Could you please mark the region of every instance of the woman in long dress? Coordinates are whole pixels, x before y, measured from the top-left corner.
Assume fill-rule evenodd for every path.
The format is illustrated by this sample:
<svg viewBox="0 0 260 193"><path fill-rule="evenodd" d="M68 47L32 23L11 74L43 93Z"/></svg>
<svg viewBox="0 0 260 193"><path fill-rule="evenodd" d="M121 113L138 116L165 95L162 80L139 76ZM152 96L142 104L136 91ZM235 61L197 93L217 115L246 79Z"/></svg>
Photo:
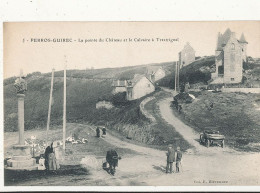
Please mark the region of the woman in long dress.
<svg viewBox="0 0 260 193"><path fill-rule="evenodd" d="M46 148L45 153L45 164L46 170L55 170L59 169L59 166L57 162L53 146L53 143L51 143L51 145Z"/></svg>

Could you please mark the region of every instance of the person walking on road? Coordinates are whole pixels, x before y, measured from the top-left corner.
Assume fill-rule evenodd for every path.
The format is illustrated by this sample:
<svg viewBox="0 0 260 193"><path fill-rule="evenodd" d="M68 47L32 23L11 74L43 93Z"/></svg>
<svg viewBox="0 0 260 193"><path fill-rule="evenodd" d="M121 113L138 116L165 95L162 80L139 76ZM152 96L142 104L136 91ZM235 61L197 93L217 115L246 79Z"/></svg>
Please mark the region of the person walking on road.
<svg viewBox="0 0 260 193"><path fill-rule="evenodd" d="M174 161L175 163L175 153L174 149L172 145L169 145L168 148L168 150L166 154L167 156L167 160L166 173L171 173L173 172L172 167Z"/></svg>
<svg viewBox="0 0 260 193"><path fill-rule="evenodd" d="M111 175L114 175L116 171L116 167L118 166L118 160L121 159L118 155L119 154L115 151L117 150L111 149L108 152L107 150L106 160L109 165L109 170L108 170Z"/></svg>
<svg viewBox="0 0 260 193"><path fill-rule="evenodd" d="M182 157L182 152L180 151L180 147L177 147L176 163L176 172L178 173L180 171L179 168L181 163Z"/></svg>

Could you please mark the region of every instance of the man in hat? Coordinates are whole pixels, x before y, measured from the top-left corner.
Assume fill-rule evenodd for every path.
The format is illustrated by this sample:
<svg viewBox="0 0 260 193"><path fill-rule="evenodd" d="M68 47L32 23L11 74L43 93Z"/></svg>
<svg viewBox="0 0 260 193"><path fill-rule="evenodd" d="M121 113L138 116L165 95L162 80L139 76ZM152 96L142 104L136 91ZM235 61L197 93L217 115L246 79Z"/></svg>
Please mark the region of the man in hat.
<svg viewBox="0 0 260 193"><path fill-rule="evenodd" d="M179 172L179 168L181 163L182 156L182 152L180 151L180 147L177 147L176 163L176 172L178 173Z"/></svg>
<svg viewBox="0 0 260 193"><path fill-rule="evenodd" d="M175 162L175 153L174 149L172 145L169 145L168 148L168 150L166 154L167 156L167 160L166 173L171 173L173 172L172 169L173 162Z"/></svg>
<svg viewBox="0 0 260 193"><path fill-rule="evenodd" d="M118 165L118 160L121 159L118 155L118 154L115 149L109 149L111 150L107 151L106 160L109 165L109 173L113 175L115 174L116 168Z"/></svg>

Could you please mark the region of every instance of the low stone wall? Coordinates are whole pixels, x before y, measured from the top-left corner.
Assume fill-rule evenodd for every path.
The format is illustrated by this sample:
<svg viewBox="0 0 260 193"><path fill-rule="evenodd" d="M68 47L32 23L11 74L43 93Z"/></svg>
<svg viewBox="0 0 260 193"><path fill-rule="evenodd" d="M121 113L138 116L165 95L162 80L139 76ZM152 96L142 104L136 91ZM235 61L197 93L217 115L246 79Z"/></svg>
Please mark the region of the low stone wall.
<svg viewBox="0 0 260 193"><path fill-rule="evenodd" d="M155 122L156 121L154 117L148 112L144 109L145 104L150 101L156 98L153 97L148 97L144 99L140 104L140 112L148 119L152 122Z"/></svg>
<svg viewBox="0 0 260 193"><path fill-rule="evenodd" d="M221 91L224 92L236 92L251 93L260 93L260 88L222 88Z"/></svg>

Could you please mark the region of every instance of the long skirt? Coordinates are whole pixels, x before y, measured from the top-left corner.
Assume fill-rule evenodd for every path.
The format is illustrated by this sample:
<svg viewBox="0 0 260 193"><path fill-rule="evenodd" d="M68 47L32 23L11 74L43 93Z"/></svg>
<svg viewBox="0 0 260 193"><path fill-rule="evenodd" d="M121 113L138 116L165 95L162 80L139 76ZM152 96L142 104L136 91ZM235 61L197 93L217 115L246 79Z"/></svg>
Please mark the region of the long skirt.
<svg viewBox="0 0 260 193"><path fill-rule="evenodd" d="M50 153L48 156L48 167L49 165L48 169L51 170L55 170L59 169L59 164L58 164L54 153Z"/></svg>

